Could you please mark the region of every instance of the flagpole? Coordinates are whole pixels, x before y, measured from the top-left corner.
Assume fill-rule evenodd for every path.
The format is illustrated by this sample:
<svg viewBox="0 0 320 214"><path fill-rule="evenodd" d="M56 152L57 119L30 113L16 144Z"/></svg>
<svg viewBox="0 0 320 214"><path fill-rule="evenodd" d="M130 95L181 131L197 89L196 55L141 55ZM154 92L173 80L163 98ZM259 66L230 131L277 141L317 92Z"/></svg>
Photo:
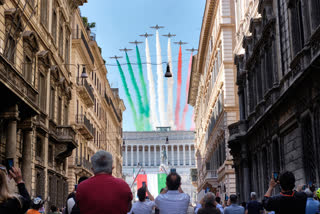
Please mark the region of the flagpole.
<svg viewBox="0 0 320 214"><path fill-rule="evenodd" d="M137 174L136 175L132 184L131 187L132 188L137 178L137 177L139 174L142 168L142 166L141 166Z"/></svg>

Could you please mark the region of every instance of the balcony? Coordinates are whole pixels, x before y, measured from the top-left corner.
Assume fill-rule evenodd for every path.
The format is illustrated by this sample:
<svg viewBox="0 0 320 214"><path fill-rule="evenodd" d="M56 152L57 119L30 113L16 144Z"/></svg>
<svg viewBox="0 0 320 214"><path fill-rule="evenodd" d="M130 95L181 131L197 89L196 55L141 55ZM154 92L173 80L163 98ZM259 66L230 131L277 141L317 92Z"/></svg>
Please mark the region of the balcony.
<svg viewBox="0 0 320 214"><path fill-rule="evenodd" d="M88 84L87 80L83 78L77 77L77 80L78 90L81 97L84 101L88 108L92 107L94 104L94 99L93 88Z"/></svg>
<svg viewBox="0 0 320 214"><path fill-rule="evenodd" d="M198 172L196 168L192 168L191 170L190 168L190 173L192 185L195 187L197 187L198 181Z"/></svg>
<svg viewBox="0 0 320 214"><path fill-rule="evenodd" d="M55 153L55 159L57 163L62 163L67 157L71 156L72 152L77 146L75 138L76 134L75 130L70 126L56 126L52 123L50 123L49 130L50 138L54 143L55 141L55 150L54 155Z"/></svg>
<svg viewBox="0 0 320 214"><path fill-rule="evenodd" d="M78 29L73 29L72 31L72 35L73 43L76 44L80 45L80 46L87 55L91 60L92 64L94 64L94 57L90 48L87 40L85 35L82 30ZM95 36L88 34L89 39L90 41L96 38L95 37Z"/></svg>
<svg viewBox="0 0 320 214"><path fill-rule="evenodd" d="M77 128L82 135L88 140L92 140L93 138L93 126L90 122L90 120L84 115L76 115L76 124Z"/></svg>
<svg viewBox="0 0 320 214"><path fill-rule="evenodd" d="M83 157L76 157L75 162L76 168L78 172L76 173L80 173L80 171L85 171L86 173L86 174L90 175L94 174L92 172L92 166L91 162Z"/></svg>
<svg viewBox="0 0 320 214"><path fill-rule="evenodd" d="M5 106L4 104L13 105L19 103L19 110L22 115L28 116L34 116L39 114L38 105L38 92L22 75L11 63L7 61L7 59L0 55L0 87L2 94L1 99L6 102L1 105Z"/></svg>
<svg viewBox="0 0 320 214"><path fill-rule="evenodd" d="M205 176L205 182L209 184L213 187L217 187L218 185L218 177L217 170L207 170Z"/></svg>
<svg viewBox="0 0 320 214"><path fill-rule="evenodd" d="M228 126L230 138L229 136L229 142L235 141L236 140L241 137L245 135L247 130L246 122L242 120L243 121L239 121Z"/></svg>

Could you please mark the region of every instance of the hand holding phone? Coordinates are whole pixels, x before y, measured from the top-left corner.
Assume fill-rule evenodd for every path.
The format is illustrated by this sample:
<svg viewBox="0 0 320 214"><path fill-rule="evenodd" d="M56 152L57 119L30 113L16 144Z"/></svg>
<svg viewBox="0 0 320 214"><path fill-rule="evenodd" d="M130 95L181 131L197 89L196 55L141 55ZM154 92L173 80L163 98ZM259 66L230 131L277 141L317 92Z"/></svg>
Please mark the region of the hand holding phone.
<svg viewBox="0 0 320 214"><path fill-rule="evenodd" d="M146 188L146 182L142 182L142 187L145 188Z"/></svg>
<svg viewBox="0 0 320 214"><path fill-rule="evenodd" d="M273 174L273 178L276 183L279 179L279 173L278 172L274 172Z"/></svg>
<svg viewBox="0 0 320 214"><path fill-rule="evenodd" d="M14 159L12 158L8 158L5 160L5 164L7 171L8 175L10 175L10 170L12 170L12 168L14 165Z"/></svg>

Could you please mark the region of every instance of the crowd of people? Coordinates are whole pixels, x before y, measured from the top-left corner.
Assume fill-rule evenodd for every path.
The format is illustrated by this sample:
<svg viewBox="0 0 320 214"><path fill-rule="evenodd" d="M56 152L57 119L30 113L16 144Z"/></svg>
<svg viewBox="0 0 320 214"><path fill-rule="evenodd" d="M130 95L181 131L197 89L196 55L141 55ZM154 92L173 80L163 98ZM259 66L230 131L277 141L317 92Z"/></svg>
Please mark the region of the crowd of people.
<svg viewBox="0 0 320 214"><path fill-rule="evenodd" d="M260 214L264 213L283 214L320 214L320 188L316 190L315 185L309 185L299 186L295 191L295 178L292 172L285 172L281 174L279 180L271 179L268 190L265 194L263 199L260 203L255 192L251 192L249 202L239 204L237 195L230 195L226 204L221 204L221 199L211 192L207 193L194 208L190 202L190 196L181 189L181 176L175 172L171 172L166 179L166 188L162 189L156 198L150 193L146 185L137 190L137 194L139 201L132 204L133 196L130 188L124 180L112 176L113 164L113 159L111 153L104 151L99 151L93 155L91 159L94 176L90 178L86 177L81 177L73 192L69 194L65 208L61 209L51 205L49 214L148 214L154 213L169 214ZM20 169L13 167L9 170L0 164L0 214L40 214L44 212L43 206L44 202L39 196L31 200L31 199L23 181ZM8 185L8 179L13 179L17 185L19 194L14 194L10 193ZM272 196L274 190L279 184L281 189L280 194Z"/></svg>

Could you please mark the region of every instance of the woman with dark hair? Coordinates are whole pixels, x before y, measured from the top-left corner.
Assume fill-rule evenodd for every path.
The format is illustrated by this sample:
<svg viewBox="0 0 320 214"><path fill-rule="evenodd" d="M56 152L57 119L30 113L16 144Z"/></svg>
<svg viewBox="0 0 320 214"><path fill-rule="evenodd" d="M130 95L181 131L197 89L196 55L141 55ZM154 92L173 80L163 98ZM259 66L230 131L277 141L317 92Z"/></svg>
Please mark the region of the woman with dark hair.
<svg viewBox="0 0 320 214"><path fill-rule="evenodd" d="M21 170L17 168L14 167L9 171L10 175L7 174L6 166L0 165L0 213L11 214L21 214L25 213L28 209L30 205L30 197L28 192L22 179ZM8 181L8 176L9 176L9 178L14 180L17 185L18 189L20 195L16 195L9 192Z"/></svg>

